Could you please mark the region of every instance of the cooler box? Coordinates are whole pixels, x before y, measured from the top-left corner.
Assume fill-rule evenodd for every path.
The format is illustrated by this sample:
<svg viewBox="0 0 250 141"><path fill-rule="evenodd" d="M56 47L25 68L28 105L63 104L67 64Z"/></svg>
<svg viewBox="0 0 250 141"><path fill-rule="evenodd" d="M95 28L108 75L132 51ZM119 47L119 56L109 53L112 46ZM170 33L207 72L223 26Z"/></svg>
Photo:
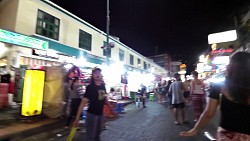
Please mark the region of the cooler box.
<svg viewBox="0 0 250 141"><path fill-rule="evenodd" d="M9 88L9 84L5 83L0 83L0 108L6 107L8 104L8 96Z"/></svg>

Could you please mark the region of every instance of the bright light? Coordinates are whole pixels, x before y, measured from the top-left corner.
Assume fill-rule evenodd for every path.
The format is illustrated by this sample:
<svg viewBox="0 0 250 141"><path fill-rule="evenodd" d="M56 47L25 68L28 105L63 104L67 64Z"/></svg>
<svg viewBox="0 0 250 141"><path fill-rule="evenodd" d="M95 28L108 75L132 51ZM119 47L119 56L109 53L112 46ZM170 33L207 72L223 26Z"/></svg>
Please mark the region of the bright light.
<svg viewBox="0 0 250 141"><path fill-rule="evenodd" d="M74 66L71 64L67 64L63 66L67 69L69 69Z"/></svg>
<svg viewBox="0 0 250 141"><path fill-rule="evenodd" d="M204 67L204 71L207 72L213 71L212 70L212 66L208 65L205 65Z"/></svg>
<svg viewBox="0 0 250 141"><path fill-rule="evenodd" d="M59 58L59 55L56 53L58 52L52 49L48 49L47 51L47 55L52 57Z"/></svg>
<svg viewBox="0 0 250 141"><path fill-rule="evenodd" d="M8 53L8 49L7 46L6 48L4 44L0 42L0 50L1 50L0 54L0 58L4 57L5 56L6 56L7 51Z"/></svg>
<svg viewBox="0 0 250 141"><path fill-rule="evenodd" d="M204 64L202 63L198 63L197 66L197 72L200 73L204 72Z"/></svg>
<svg viewBox="0 0 250 141"><path fill-rule="evenodd" d="M85 66L86 60L84 57L81 57L77 59L76 60L74 64L77 66L81 67Z"/></svg>
<svg viewBox="0 0 250 141"><path fill-rule="evenodd" d="M179 71L178 74L186 74L186 71Z"/></svg>
<svg viewBox="0 0 250 141"><path fill-rule="evenodd" d="M209 82L218 83L226 81L225 80L225 78L211 78L207 80L211 81Z"/></svg>
<svg viewBox="0 0 250 141"><path fill-rule="evenodd" d="M204 54L203 56L202 54L199 58L199 62L204 62L205 60Z"/></svg>
<svg viewBox="0 0 250 141"><path fill-rule="evenodd" d="M122 74L125 72L124 63L122 62L118 62L111 64L111 66L110 66L113 73L117 73Z"/></svg>
<svg viewBox="0 0 250 141"><path fill-rule="evenodd" d="M237 35L236 30L231 30L229 31L222 32L218 33L210 34L208 36L208 42L209 44L220 43L224 42L235 41L237 39Z"/></svg>
<svg viewBox="0 0 250 141"><path fill-rule="evenodd" d="M0 48L4 47L5 46L3 42L2 44L0 41Z"/></svg>

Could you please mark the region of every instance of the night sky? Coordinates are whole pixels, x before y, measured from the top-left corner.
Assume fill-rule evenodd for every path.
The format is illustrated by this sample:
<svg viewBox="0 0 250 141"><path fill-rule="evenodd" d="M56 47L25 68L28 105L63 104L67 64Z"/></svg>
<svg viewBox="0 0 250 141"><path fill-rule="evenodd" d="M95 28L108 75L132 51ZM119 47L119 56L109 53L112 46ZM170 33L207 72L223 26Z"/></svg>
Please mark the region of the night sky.
<svg viewBox="0 0 250 141"><path fill-rule="evenodd" d="M182 56L181 58L183 62L187 61L188 67L191 72L192 66L201 54L210 48L207 39L208 34L222 31L235 29L234 24L233 15L235 15L235 10L249 3L249 0L110 0L110 17L111 21L110 30L110 34L119 37L121 42L127 45L135 50L145 56L151 56L157 54L168 53L171 55L177 55ZM106 31L106 0L50 0L53 2L98 28L103 31ZM158 52L155 50L158 46Z"/></svg>

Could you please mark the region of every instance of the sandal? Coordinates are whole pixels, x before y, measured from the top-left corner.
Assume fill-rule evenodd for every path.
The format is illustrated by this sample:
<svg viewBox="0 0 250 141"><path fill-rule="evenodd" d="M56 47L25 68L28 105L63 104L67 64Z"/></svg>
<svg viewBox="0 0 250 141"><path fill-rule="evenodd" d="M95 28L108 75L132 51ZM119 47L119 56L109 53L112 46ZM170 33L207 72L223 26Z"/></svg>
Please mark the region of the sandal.
<svg viewBox="0 0 250 141"><path fill-rule="evenodd" d="M175 121L174 123L175 125L179 125L179 122Z"/></svg>

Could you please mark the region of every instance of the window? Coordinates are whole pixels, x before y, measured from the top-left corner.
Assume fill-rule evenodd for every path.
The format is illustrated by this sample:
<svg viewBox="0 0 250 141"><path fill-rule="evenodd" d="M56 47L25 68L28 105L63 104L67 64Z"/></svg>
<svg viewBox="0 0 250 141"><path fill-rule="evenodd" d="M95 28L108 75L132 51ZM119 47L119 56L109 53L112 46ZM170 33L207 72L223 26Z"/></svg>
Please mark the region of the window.
<svg viewBox="0 0 250 141"><path fill-rule="evenodd" d="M119 59L120 61L124 61L124 51L120 49L119 50Z"/></svg>
<svg viewBox="0 0 250 141"><path fill-rule="evenodd" d="M91 47L92 35L82 30L79 30L79 48L85 49L91 51Z"/></svg>
<svg viewBox="0 0 250 141"><path fill-rule="evenodd" d="M137 61L138 67L141 67L141 61L138 57Z"/></svg>
<svg viewBox="0 0 250 141"><path fill-rule="evenodd" d="M59 34L60 20L57 18L43 11L39 10L38 9L37 21L36 30L36 34L37 34L53 39L58 40L59 38Z"/></svg>
<svg viewBox="0 0 250 141"><path fill-rule="evenodd" d="M147 65L145 61L144 64L144 70L147 70Z"/></svg>
<svg viewBox="0 0 250 141"><path fill-rule="evenodd" d="M134 56L130 54L130 65L134 65Z"/></svg>
<svg viewBox="0 0 250 141"><path fill-rule="evenodd" d="M103 49L103 55L107 57L111 58L111 48L105 48L107 49ZM106 46L106 42L104 40L103 45L104 46Z"/></svg>
<svg viewBox="0 0 250 141"><path fill-rule="evenodd" d="M151 65L149 63L148 65L148 69L150 69Z"/></svg>

